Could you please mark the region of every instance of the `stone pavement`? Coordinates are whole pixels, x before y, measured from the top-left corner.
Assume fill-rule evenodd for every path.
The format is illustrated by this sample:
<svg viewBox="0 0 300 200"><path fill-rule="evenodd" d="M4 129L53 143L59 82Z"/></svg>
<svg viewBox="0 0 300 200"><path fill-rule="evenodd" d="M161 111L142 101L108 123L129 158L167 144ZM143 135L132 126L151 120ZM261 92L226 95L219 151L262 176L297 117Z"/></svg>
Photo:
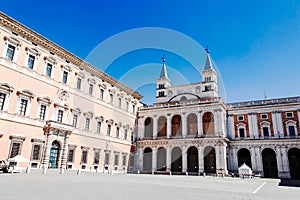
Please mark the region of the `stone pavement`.
<svg viewBox="0 0 300 200"><path fill-rule="evenodd" d="M272 179L250 179L228 178L215 177L183 176L151 175L117 174L111 175L100 173L83 172L77 176L75 171L70 171L62 175L56 170L43 174L39 171L33 171L29 174L0 174L0 199L5 200L14 199L31 200L35 199L54 200L63 199L70 200L87 199L124 200L128 199L133 200L137 199L142 200L154 199L157 200L163 199L164 200L180 200L207 199L211 200L218 199L224 200L231 199L285 199L300 199L300 187L291 187L279 186L280 180Z"/></svg>

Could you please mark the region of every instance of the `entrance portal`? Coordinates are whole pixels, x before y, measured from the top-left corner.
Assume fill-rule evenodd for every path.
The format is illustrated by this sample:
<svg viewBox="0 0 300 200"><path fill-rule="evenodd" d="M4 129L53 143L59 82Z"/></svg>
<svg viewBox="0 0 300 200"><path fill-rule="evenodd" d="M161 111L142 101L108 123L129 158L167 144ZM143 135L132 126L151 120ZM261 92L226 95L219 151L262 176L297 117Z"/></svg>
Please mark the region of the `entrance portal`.
<svg viewBox="0 0 300 200"><path fill-rule="evenodd" d="M49 160L50 168L58 168L59 152L60 146L58 142L59 141L54 141L52 144L50 151L50 155Z"/></svg>
<svg viewBox="0 0 300 200"><path fill-rule="evenodd" d="M243 163L244 165L244 163L252 169L251 157L250 153L248 149L243 148L239 150L237 154L238 158L238 167L240 167Z"/></svg>
<svg viewBox="0 0 300 200"><path fill-rule="evenodd" d="M187 152L188 168L188 172L196 172L198 173L199 166L198 157L198 149L195 147L193 146L189 148Z"/></svg>

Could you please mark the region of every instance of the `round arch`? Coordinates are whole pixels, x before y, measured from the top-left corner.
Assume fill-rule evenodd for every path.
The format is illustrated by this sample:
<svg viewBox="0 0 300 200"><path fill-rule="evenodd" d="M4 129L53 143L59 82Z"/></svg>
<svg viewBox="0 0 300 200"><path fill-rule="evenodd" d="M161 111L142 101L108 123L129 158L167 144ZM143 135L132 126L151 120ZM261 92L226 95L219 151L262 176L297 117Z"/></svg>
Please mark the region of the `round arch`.
<svg viewBox="0 0 300 200"><path fill-rule="evenodd" d="M166 171L166 149L163 147L159 147L157 151L157 171Z"/></svg>
<svg viewBox="0 0 300 200"><path fill-rule="evenodd" d="M171 120L172 126L172 137L174 137L181 136L182 134L181 116L179 115L174 115L172 118L172 122Z"/></svg>
<svg viewBox="0 0 300 200"><path fill-rule="evenodd" d="M167 118L164 116L160 116L158 119L158 124L157 129L158 127L157 133L158 131L158 137L166 137L167 135Z"/></svg>
<svg viewBox="0 0 300 200"><path fill-rule="evenodd" d="M199 169L198 151L198 149L194 146L192 146L188 148L187 153L187 166L188 172L197 173L198 173Z"/></svg>
<svg viewBox="0 0 300 200"><path fill-rule="evenodd" d="M288 156L290 171L290 175L291 179L295 179L299 180L300 178L300 149L298 148L290 148L288 152Z"/></svg>
<svg viewBox="0 0 300 200"><path fill-rule="evenodd" d="M143 171L152 171L152 149L150 147L146 147L148 148L145 148L143 156Z"/></svg>
<svg viewBox="0 0 300 200"><path fill-rule="evenodd" d="M239 168L243 163L244 165L244 163L252 169L251 155L249 150L245 148L240 148L242 149L239 149L237 153L238 160L238 164Z"/></svg>
<svg viewBox="0 0 300 200"><path fill-rule="evenodd" d="M202 118L203 126L203 134L206 136L213 136L215 135L214 124L214 116L212 112L207 112L205 113L204 113Z"/></svg>
<svg viewBox="0 0 300 200"><path fill-rule="evenodd" d="M171 156L171 171L174 172L182 172L182 151L180 147L175 147L172 149Z"/></svg>
<svg viewBox="0 0 300 200"><path fill-rule="evenodd" d="M198 128L197 115L193 113L192 113L188 115L187 118L187 135L190 136L197 136L198 134Z"/></svg>
<svg viewBox="0 0 300 200"><path fill-rule="evenodd" d="M144 137L147 138L153 137L153 119L151 117L147 117L145 121L144 122L144 129L145 127L144 132Z"/></svg>
<svg viewBox="0 0 300 200"><path fill-rule="evenodd" d="M214 148L210 146L206 146L208 147L205 147L204 152L204 172L207 173L216 173L216 153Z"/></svg>
<svg viewBox="0 0 300 200"><path fill-rule="evenodd" d="M262 152L262 160L264 173L264 177L269 178L278 178L278 170L277 163L276 154L274 150L270 148L264 148Z"/></svg>

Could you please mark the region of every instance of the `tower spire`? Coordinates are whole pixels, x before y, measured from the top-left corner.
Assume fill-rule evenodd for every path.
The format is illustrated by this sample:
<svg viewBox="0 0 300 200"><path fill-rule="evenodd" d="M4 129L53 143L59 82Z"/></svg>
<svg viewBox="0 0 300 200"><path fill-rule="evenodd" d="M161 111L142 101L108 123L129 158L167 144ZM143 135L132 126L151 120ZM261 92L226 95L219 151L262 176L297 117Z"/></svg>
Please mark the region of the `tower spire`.
<svg viewBox="0 0 300 200"><path fill-rule="evenodd" d="M166 62L165 55L163 55L162 60L163 63L160 75L160 78L164 78L168 79L166 67L165 62Z"/></svg>
<svg viewBox="0 0 300 200"><path fill-rule="evenodd" d="M213 67L209 53L208 45L205 50L207 54L206 60L204 68L204 70L213 70Z"/></svg>

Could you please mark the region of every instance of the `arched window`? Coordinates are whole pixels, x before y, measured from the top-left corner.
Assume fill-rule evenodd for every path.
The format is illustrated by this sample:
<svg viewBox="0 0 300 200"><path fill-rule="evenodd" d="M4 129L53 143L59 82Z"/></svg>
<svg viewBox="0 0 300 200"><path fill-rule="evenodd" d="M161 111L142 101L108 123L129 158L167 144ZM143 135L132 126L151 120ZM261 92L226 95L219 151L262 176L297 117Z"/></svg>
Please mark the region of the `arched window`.
<svg viewBox="0 0 300 200"><path fill-rule="evenodd" d="M205 114L204 112L203 119L203 132L205 136L213 136L215 135L214 124L214 117L212 113L210 112L206 112Z"/></svg>
<svg viewBox="0 0 300 200"><path fill-rule="evenodd" d="M174 115L172 118L172 137L180 136L182 135L181 120L181 116L179 115Z"/></svg>
<svg viewBox="0 0 300 200"><path fill-rule="evenodd" d="M144 133L144 137L148 138L153 136L153 119L150 117L146 118L146 119L144 123L145 128Z"/></svg>
<svg viewBox="0 0 300 200"><path fill-rule="evenodd" d="M198 134L198 127L197 118L196 114L192 113L193 114L189 114L187 118L187 135L197 136Z"/></svg>
<svg viewBox="0 0 300 200"><path fill-rule="evenodd" d="M166 137L167 135L167 118L163 116L161 116L160 118L159 116L158 123L158 128L157 133L158 131L158 137Z"/></svg>
<svg viewBox="0 0 300 200"><path fill-rule="evenodd" d="M152 171L152 149L149 147L148 147L144 150L143 161L143 171Z"/></svg>

